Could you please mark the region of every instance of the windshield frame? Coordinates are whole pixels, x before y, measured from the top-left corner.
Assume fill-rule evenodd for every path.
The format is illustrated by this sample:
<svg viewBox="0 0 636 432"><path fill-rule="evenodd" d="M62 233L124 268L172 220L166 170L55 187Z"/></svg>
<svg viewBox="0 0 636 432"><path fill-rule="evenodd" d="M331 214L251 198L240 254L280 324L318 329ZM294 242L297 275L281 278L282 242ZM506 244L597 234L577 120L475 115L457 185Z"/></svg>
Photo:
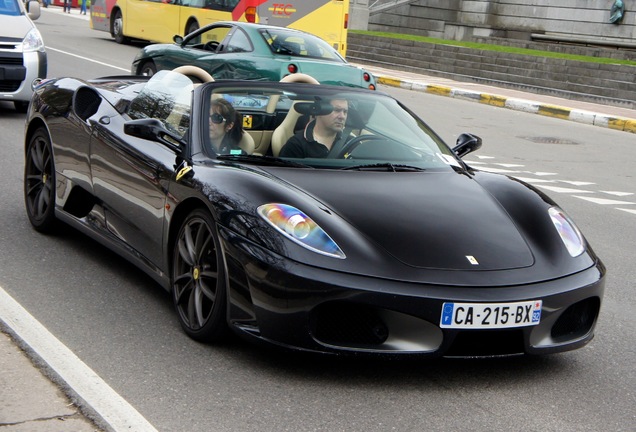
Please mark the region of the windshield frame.
<svg viewBox="0 0 636 432"><path fill-rule="evenodd" d="M389 95L382 92L345 87L296 83L229 81L218 81L205 84L195 91L200 99L198 106L202 111L196 116L199 120L197 134L201 138L201 142L195 152L201 151L206 158L216 159L217 155L206 146L205 142L209 127L204 120L208 118L211 98L221 96L232 100L235 107L243 116L244 126L250 124L257 129L243 128L247 132L256 132L260 126L269 133L279 125L294 101L309 98L326 99L337 96L343 96L355 101L351 112L355 112L356 105L365 102L381 106L384 111L380 114L393 113L395 119L389 119L376 128L369 127L364 130L369 133L389 133L391 138L409 136L416 141L416 147L399 142L408 152L409 147L420 153L427 153L425 164L423 155L406 158L383 159L363 158L344 159L332 158L282 158L290 161L320 169L336 169L351 168L357 165L379 165L379 170L399 172L420 170L432 170L453 171L457 169L464 169L464 165L447 144L422 120L407 107ZM239 100L241 95L254 100L257 96L264 98L255 106L246 106ZM405 169L386 170L381 164L391 164ZM262 156L270 156L269 166L273 155L270 144L269 152ZM403 124L398 128L394 128L400 119ZM272 106L271 98L279 98ZM250 116L249 121L245 121L245 116ZM262 119L256 120L260 112ZM257 164L257 160L249 163Z"/></svg>

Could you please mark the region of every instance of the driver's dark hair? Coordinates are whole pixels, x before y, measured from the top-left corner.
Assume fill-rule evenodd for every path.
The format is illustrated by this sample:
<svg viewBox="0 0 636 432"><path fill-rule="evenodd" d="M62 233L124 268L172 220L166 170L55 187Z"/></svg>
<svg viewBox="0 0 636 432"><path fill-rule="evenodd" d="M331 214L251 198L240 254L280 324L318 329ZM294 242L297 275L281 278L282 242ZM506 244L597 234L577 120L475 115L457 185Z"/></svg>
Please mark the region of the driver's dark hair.
<svg viewBox="0 0 636 432"><path fill-rule="evenodd" d="M210 112L216 112L221 115L225 119L227 123L233 123L231 129L227 131L225 139L229 139L230 143L236 144L241 141L243 132L242 121L242 115L237 111L234 108L226 99L219 98L211 100Z"/></svg>

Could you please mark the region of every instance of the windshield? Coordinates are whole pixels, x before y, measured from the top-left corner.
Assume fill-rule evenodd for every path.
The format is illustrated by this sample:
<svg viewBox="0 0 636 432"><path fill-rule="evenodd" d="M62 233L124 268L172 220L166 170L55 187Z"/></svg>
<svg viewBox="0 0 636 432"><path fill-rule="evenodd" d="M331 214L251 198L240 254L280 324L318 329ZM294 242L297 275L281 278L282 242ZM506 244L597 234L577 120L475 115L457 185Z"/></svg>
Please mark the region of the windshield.
<svg viewBox="0 0 636 432"><path fill-rule="evenodd" d="M253 155L249 159L242 156L241 160L258 164L258 156L273 158L296 162L294 166L327 169L374 169L392 171L407 171L450 168L462 166L450 149L430 128L393 98L378 92L321 85L273 83L229 86L215 84L208 96L203 118L204 135L210 139L203 144L207 155L215 158L221 155Z"/></svg>
<svg viewBox="0 0 636 432"><path fill-rule="evenodd" d="M143 119L152 118L160 120L165 128L183 138L186 134L190 125L190 118L192 94L194 84L188 77L182 74L164 70L156 73L147 83L132 101L128 114L131 119Z"/></svg>
<svg viewBox="0 0 636 432"><path fill-rule="evenodd" d="M21 15L22 13L18 3L19 0L0 0L0 15L7 15L14 16Z"/></svg>

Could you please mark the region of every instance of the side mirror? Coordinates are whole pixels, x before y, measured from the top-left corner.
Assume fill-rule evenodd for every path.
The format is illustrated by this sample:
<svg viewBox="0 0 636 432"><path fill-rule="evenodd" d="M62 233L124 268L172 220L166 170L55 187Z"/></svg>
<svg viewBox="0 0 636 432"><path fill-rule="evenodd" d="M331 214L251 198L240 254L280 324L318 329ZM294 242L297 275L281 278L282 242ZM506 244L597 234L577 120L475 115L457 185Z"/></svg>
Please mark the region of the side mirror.
<svg viewBox="0 0 636 432"><path fill-rule="evenodd" d="M29 0L26 5L27 13L28 17L32 20L37 20L40 16L41 15L40 4L37 0Z"/></svg>
<svg viewBox="0 0 636 432"><path fill-rule="evenodd" d="M124 124L124 132L128 135L160 143L178 153L181 152L185 143L182 138L166 129L162 123L156 119L140 119L128 121Z"/></svg>
<svg viewBox="0 0 636 432"><path fill-rule="evenodd" d="M482 139L478 136L466 133L462 133L458 138L456 142L456 146L452 150L457 156L461 158L466 155L481 148L482 144Z"/></svg>

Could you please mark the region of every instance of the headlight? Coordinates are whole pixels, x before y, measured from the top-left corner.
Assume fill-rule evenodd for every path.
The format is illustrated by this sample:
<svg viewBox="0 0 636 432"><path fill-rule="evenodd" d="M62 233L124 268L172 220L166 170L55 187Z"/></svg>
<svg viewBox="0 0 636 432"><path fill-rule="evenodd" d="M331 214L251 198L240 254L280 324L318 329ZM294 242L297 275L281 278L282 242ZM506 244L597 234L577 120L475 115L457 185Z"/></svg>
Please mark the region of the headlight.
<svg viewBox="0 0 636 432"><path fill-rule="evenodd" d="M271 203L262 205L257 209L260 216L278 231L286 237L296 243L314 252L336 258L344 259L345 255L342 251L326 232L315 223L312 219L296 208L288 205Z"/></svg>
<svg viewBox="0 0 636 432"><path fill-rule="evenodd" d="M569 253L573 257L581 255L585 249L584 240L582 235L572 220L558 207L551 207L548 211L552 221Z"/></svg>
<svg viewBox="0 0 636 432"><path fill-rule="evenodd" d="M33 28L26 36L23 41L23 51L26 52L40 51L44 51L44 43L42 38L39 32L36 28Z"/></svg>

